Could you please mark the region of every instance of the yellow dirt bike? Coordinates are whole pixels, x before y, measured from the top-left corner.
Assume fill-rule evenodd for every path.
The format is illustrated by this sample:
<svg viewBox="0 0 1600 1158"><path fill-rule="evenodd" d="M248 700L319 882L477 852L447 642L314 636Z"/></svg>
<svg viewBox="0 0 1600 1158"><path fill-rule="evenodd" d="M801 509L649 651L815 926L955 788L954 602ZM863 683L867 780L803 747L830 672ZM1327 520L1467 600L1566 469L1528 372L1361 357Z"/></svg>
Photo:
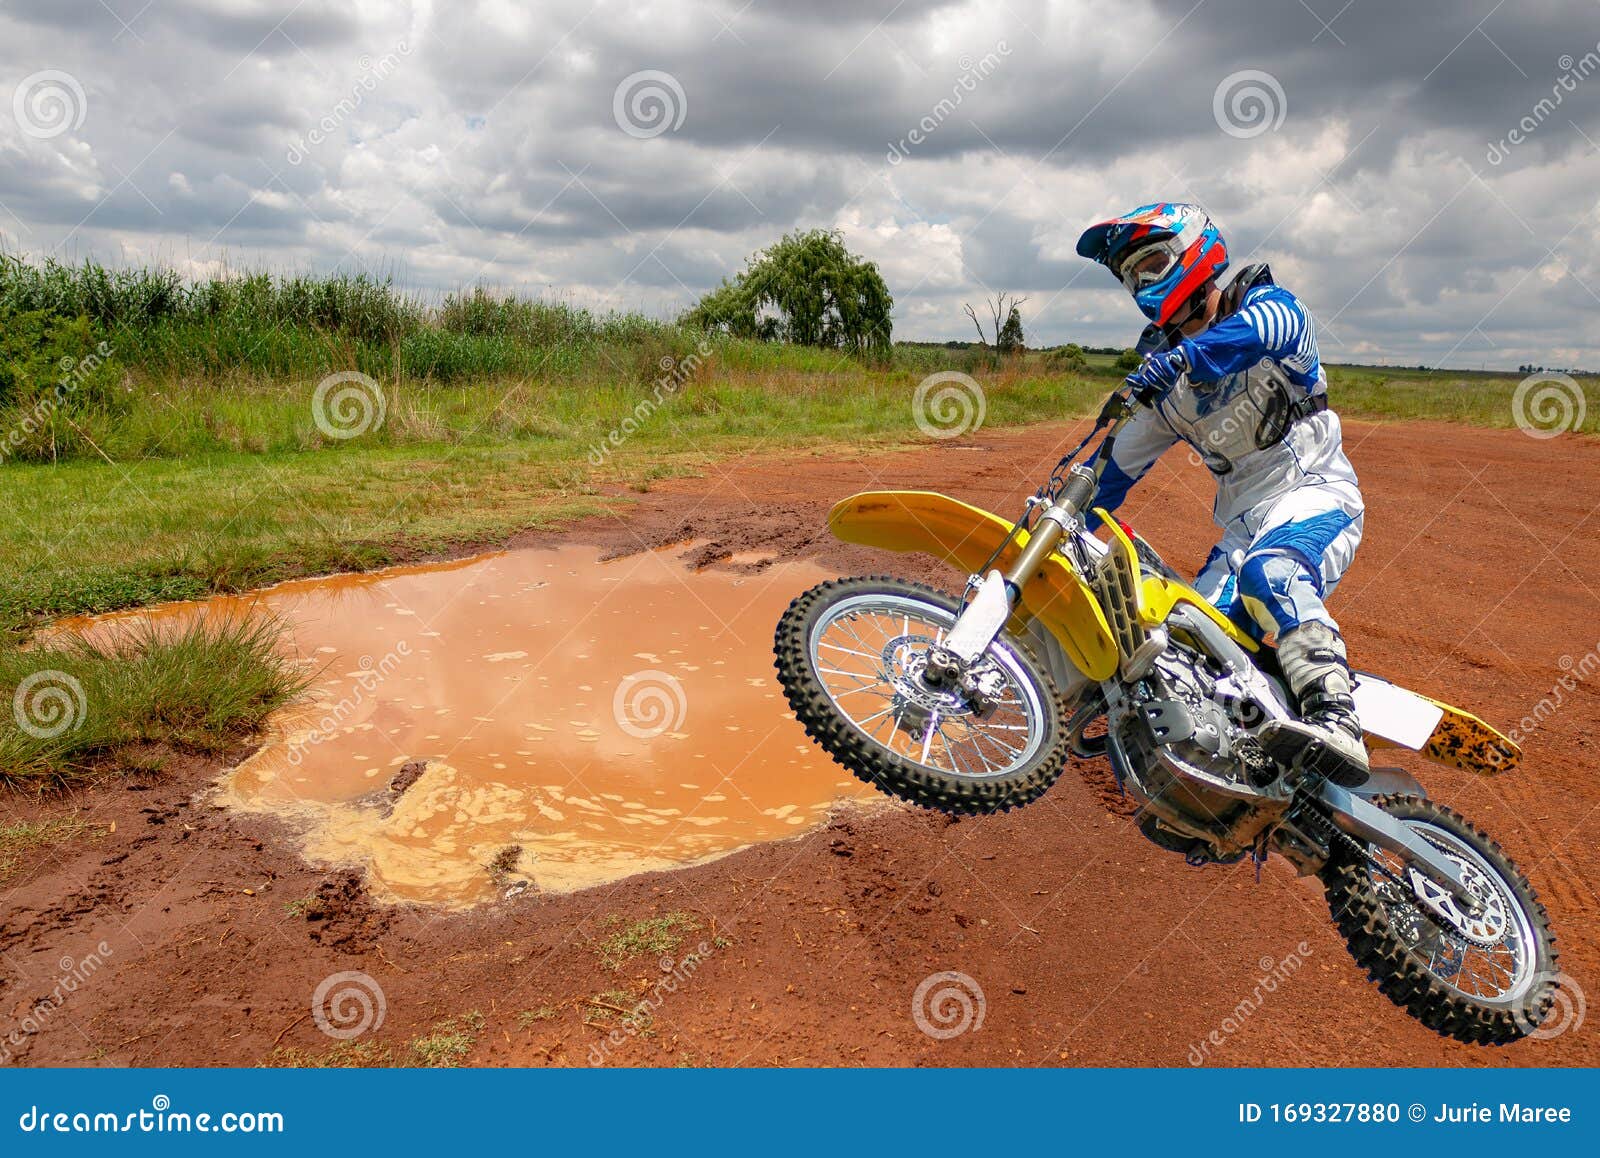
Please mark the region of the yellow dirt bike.
<svg viewBox="0 0 1600 1158"><path fill-rule="evenodd" d="M1090 535L1084 522L1117 433L1144 401L1129 384L1109 397L1089 437L1061 463L1015 523L936 493L868 492L843 500L830 512L830 531L845 542L934 555L970 576L963 599L889 576L826 581L795 599L776 628L777 669L789 703L812 739L852 773L897 798L956 815L1002 812L1038 799L1059 776L1069 755L1108 758L1119 784L1138 804L1137 824L1149 840L1197 865L1264 859L1274 850L1323 883L1333 916L1353 955L1392 1000L1436 1031L1471 1043L1503 1044L1533 1033L1549 1014L1559 982L1548 916L1526 878L1488 835L1429 797L1403 768L1376 768L1360 788L1345 788L1322 775L1317 744L1290 753L1260 741L1264 724L1296 717L1270 648L1263 647L1165 565L1148 543L1100 510L1108 541ZM1369 749L1401 747L1486 776L1511 769L1521 757L1516 744L1470 714L1362 672L1354 692ZM1106 438L1087 462L1074 461L1102 429Z"/></svg>

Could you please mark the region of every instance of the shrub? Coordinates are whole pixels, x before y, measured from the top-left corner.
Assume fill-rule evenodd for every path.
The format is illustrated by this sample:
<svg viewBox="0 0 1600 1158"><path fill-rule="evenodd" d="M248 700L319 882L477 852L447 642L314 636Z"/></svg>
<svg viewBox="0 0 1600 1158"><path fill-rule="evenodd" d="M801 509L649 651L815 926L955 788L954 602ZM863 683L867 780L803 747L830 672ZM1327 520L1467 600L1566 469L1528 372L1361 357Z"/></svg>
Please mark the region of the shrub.
<svg viewBox="0 0 1600 1158"><path fill-rule="evenodd" d="M0 316L0 439L0 459L49 460L75 452L87 438L84 427L98 417L113 415L125 408L125 393L119 389L121 374L113 358L111 344L98 337L87 316L64 319L41 309Z"/></svg>

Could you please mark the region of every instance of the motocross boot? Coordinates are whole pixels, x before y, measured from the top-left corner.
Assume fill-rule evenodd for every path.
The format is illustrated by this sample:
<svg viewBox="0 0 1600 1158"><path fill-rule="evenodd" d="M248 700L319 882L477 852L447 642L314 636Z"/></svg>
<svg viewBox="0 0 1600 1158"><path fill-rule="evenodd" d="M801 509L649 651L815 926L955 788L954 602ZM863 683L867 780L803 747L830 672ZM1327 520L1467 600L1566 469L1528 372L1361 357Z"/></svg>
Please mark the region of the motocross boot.
<svg viewBox="0 0 1600 1158"><path fill-rule="evenodd" d="M1275 721L1264 727L1261 738L1264 748L1281 763L1290 763L1317 744L1317 750L1310 753L1308 766L1344 787L1358 787L1369 778L1369 761L1352 695L1353 683L1342 638L1334 628L1319 621L1307 622L1281 636L1277 649L1279 665L1301 711L1300 721Z"/></svg>

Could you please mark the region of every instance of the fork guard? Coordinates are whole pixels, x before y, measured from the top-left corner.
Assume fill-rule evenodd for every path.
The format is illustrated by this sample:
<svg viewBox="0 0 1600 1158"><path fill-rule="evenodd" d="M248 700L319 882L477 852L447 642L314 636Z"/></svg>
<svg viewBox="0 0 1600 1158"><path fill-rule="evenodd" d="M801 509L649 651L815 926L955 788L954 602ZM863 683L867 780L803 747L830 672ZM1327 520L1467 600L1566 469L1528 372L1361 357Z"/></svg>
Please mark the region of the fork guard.
<svg viewBox="0 0 1600 1158"><path fill-rule="evenodd" d="M925 553L941 559L968 575L979 570L1011 532L1011 524L998 516L932 491L878 491L857 494L839 502L828 515L830 532L842 541L902 552ZM1053 634L1072 663L1093 681L1102 682L1115 674L1120 657L1109 626L1096 598L1066 560L1054 554L1021 591L1023 606ZM1029 539L1027 531L1020 531L993 564L1003 571L1007 571Z"/></svg>
<svg viewBox="0 0 1600 1158"><path fill-rule="evenodd" d="M999 516L933 491L870 491L851 496L836 504L829 516L829 531L841 541L896 551L930 554L969 575L978 571L1011 531L1011 524ZM1436 762L1487 776L1510 770L1520 762L1520 746L1474 715L1364 672L1358 674L1356 697L1371 749L1399 747L1417 751ZM1121 657L1111 627L1095 595L1064 557L1054 553L1021 593L1024 607L1046 627L1076 668L1095 683L1114 676ZM1194 604L1236 637L1237 627L1184 586L1152 575L1139 577L1140 618L1147 624L1163 622L1176 604ZM1028 532L1020 530L993 564L1007 571L1028 540ZM1114 540L1125 541L1115 523L1108 520ZM1253 641L1240 640L1241 645L1253 650Z"/></svg>

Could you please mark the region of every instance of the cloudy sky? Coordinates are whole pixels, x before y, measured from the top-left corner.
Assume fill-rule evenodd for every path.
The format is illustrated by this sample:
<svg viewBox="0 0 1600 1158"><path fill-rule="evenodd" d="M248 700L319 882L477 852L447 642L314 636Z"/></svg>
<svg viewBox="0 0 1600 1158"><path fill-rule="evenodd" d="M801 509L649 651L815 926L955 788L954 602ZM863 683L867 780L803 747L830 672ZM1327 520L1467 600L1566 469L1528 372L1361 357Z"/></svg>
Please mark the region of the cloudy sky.
<svg viewBox="0 0 1600 1158"><path fill-rule="evenodd" d="M434 294L475 282L662 314L676 311L787 229L830 226L881 267L895 296L899 338L970 337L961 306L999 290L1021 293L1031 343L1128 344L1141 320L1107 274L1074 256L1076 234L1094 219L1150 199L1198 200L1222 223L1236 259L1264 260L1315 310L1329 360L1396 360L1456 366L1600 365L1600 5L1593 0L1288 0L1266 4L1228 0L559 0L438 3L408 0L0 0L0 242L11 252L129 263L166 262L198 275L221 267L389 268L402 283Z"/></svg>

